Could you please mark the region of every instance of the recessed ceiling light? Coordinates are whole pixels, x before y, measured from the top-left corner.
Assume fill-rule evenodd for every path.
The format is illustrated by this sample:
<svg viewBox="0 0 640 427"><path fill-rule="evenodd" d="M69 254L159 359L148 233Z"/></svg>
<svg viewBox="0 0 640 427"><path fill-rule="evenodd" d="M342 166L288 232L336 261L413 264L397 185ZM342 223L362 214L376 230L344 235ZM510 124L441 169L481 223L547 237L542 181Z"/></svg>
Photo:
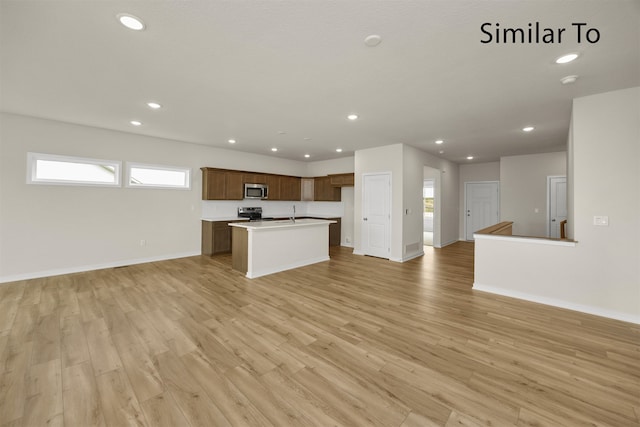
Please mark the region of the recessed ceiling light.
<svg viewBox="0 0 640 427"><path fill-rule="evenodd" d="M435 144L442 144L445 142L442 140L437 140L436 139Z"/></svg>
<svg viewBox="0 0 640 427"><path fill-rule="evenodd" d="M570 75L562 78L560 80L563 85L571 84L575 83L578 77L577 75Z"/></svg>
<svg viewBox="0 0 640 427"><path fill-rule="evenodd" d="M472 160L475 158L472 156L467 156L466 159L468 160Z"/></svg>
<svg viewBox="0 0 640 427"><path fill-rule="evenodd" d="M522 129L522 131L526 132L530 132L534 130L534 127L532 126L527 126Z"/></svg>
<svg viewBox="0 0 640 427"><path fill-rule="evenodd" d="M354 114L351 114L347 116L348 119L352 121L356 120L358 119L358 115Z"/></svg>
<svg viewBox="0 0 640 427"><path fill-rule="evenodd" d="M236 140L234 139L230 139L229 138L228 143L233 144L237 143L236 142Z"/></svg>
<svg viewBox="0 0 640 427"><path fill-rule="evenodd" d="M145 25L142 20L132 15L123 13L117 15L119 22L126 27L130 29L138 31L145 29Z"/></svg>
<svg viewBox="0 0 640 427"><path fill-rule="evenodd" d="M311 156L309 154L305 154L304 156L305 158L309 158Z"/></svg>
<svg viewBox="0 0 640 427"><path fill-rule="evenodd" d="M380 36L378 35L368 35L364 40L365 45L369 47L374 47L380 44L382 40Z"/></svg>
<svg viewBox="0 0 640 427"><path fill-rule="evenodd" d="M277 152L279 150L275 147L270 149L272 150L270 151L274 152Z"/></svg>
<svg viewBox="0 0 640 427"><path fill-rule="evenodd" d="M131 120L130 123L131 125L136 126L141 126L142 124L142 122L135 120Z"/></svg>
<svg viewBox="0 0 640 427"><path fill-rule="evenodd" d="M579 54L575 53L571 53L571 54L564 55L558 58L557 58L555 62L558 64L563 64L568 63L578 58Z"/></svg>
<svg viewBox="0 0 640 427"><path fill-rule="evenodd" d="M149 107L153 109L160 109L162 107L161 104L154 102L149 102L147 103L148 107Z"/></svg>
<svg viewBox="0 0 640 427"><path fill-rule="evenodd" d="M339 153L343 151L341 148L337 148L336 151L336 152L340 152Z"/></svg>

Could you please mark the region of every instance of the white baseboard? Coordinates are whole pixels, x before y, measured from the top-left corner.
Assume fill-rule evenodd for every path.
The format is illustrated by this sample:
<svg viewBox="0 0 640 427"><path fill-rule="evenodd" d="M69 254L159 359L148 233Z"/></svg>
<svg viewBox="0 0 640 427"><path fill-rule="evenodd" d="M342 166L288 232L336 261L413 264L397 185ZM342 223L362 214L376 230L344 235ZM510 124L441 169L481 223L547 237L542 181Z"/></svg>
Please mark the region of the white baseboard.
<svg viewBox="0 0 640 427"><path fill-rule="evenodd" d="M418 252L413 254L407 255L401 258L392 258L390 259L391 261L400 262L402 263L408 261L412 259L417 258L424 255L424 251L420 251Z"/></svg>
<svg viewBox="0 0 640 427"><path fill-rule="evenodd" d="M439 245L434 245L434 247L439 249L447 246L458 242L459 240L452 240L447 242L446 242Z"/></svg>
<svg viewBox="0 0 640 427"><path fill-rule="evenodd" d="M474 282L473 289L498 295L520 299L571 310L594 315L636 324L640 324L640 315L628 314L592 306L577 304L561 300L515 291L507 289L494 287Z"/></svg>
<svg viewBox="0 0 640 427"><path fill-rule="evenodd" d="M200 251L186 252L174 254L163 255L152 257L116 261L112 262L55 269L5 276L0 276L0 283L4 283L24 280L68 274L118 267L174 259L201 255Z"/></svg>

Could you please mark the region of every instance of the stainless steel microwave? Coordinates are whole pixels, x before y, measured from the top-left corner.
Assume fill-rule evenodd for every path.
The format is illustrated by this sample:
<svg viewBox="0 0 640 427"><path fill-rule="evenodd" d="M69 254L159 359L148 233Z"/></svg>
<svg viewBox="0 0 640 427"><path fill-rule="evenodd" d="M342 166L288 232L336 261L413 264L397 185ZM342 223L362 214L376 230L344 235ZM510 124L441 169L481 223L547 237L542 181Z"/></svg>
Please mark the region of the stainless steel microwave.
<svg viewBox="0 0 640 427"><path fill-rule="evenodd" d="M268 199L268 185L262 184L256 184L244 183L244 199Z"/></svg>

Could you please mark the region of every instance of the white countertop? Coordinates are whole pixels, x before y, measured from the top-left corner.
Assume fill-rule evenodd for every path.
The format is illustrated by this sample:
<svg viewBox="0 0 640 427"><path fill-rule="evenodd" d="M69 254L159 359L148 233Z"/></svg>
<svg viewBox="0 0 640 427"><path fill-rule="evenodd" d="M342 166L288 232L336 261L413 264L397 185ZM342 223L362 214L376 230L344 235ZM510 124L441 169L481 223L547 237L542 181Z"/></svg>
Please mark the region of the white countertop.
<svg viewBox="0 0 640 427"><path fill-rule="evenodd" d="M237 217L204 217L200 219L203 221L219 222L230 221L247 221L250 219L246 218L240 218L236 216Z"/></svg>
<svg viewBox="0 0 640 427"><path fill-rule="evenodd" d="M230 217L204 217L200 219L203 221L210 221L214 222L221 221L219 222L228 221L248 221L248 218L240 218L236 216L234 217L228 216ZM300 214L299 217L302 218L330 219L331 218L340 218L336 215L320 214ZM290 218L292 214L264 214L264 218Z"/></svg>
<svg viewBox="0 0 640 427"><path fill-rule="evenodd" d="M294 223L292 220L261 221L242 223L233 223L228 225L235 227L244 228L250 230L261 230L283 228L289 228L328 225L332 223L336 223L338 221L332 221L320 219L302 218L304 219L296 219Z"/></svg>

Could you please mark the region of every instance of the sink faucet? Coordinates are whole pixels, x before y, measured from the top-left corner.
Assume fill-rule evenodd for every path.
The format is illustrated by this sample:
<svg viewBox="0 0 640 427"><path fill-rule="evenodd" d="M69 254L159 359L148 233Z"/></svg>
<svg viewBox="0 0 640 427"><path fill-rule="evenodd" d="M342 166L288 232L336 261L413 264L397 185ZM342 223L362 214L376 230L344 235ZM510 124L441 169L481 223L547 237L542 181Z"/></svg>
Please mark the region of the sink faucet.
<svg viewBox="0 0 640 427"><path fill-rule="evenodd" d="M294 216L290 217L290 220L295 223L295 218L296 208L294 203L293 208L293 215Z"/></svg>

